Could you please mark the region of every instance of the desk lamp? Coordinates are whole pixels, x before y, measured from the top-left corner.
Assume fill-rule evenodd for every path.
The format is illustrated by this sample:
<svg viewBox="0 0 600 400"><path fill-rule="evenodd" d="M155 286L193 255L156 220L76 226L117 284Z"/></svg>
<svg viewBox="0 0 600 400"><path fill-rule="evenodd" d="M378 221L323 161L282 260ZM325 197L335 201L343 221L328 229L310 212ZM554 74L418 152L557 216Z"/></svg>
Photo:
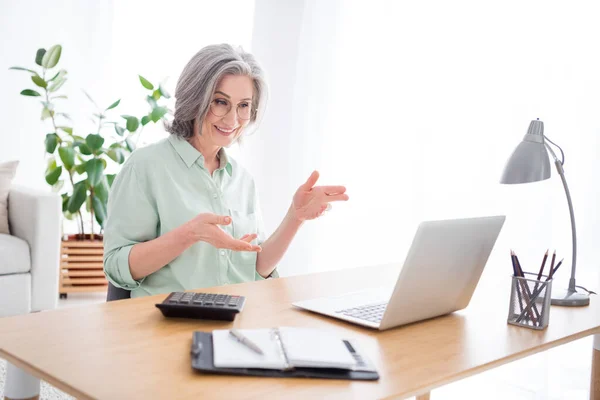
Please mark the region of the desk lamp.
<svg viewBox="0 0 600 400"><path fill-rule="evenodd" d="M565 190L570 213L572 237L572 256L571 275L568 288L552 293L552 300L550 304L564 306L584 306L589 304L589 293L586 289L576 285L575 277L576 269L576 229L572 201L563 170L564 154L561 148L547 138L544 134L544 127L543 122L538 120L531 121L528 131L522 141L516 148L506 164L500 183L505 184L517 184L541 181L550 178L551 170L547 150L552 155L556 168L561 179ZM553 150L546 142L550 142L561 151L561 160L559 160ZM577 288L583 289L587 293L577 292Z"/></svg>

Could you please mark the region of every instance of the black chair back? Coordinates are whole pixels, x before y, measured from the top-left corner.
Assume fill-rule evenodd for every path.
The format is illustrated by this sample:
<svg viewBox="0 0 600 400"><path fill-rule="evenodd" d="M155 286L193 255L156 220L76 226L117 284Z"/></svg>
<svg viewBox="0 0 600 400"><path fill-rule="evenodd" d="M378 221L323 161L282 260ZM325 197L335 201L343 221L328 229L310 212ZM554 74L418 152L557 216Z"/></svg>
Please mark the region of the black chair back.
<svg viewBox="0 0 600 400"><path fill-rule="evenodd" d="M107 301L106 299L107 302L112 301L118 300L127 299L131 298L131 291L121 288L115 286L110 282L108 282Z"/></svg>

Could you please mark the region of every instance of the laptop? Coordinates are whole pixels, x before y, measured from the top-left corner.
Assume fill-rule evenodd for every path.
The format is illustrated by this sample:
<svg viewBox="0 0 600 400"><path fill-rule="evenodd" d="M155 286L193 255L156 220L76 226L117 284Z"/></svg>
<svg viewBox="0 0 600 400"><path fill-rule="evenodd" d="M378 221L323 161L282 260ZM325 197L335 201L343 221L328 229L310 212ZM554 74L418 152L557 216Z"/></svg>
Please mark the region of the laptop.
<svg viewBox="0 0 600 400"><path fill-rule="evenodd" d="M466 307L469 303L505 220L505 216L484 217L423 222L419 225L393 290L384 287L366 289L356 292L295 302L293 306L375 329L384 330L410 323L448 314Z"/></svg>

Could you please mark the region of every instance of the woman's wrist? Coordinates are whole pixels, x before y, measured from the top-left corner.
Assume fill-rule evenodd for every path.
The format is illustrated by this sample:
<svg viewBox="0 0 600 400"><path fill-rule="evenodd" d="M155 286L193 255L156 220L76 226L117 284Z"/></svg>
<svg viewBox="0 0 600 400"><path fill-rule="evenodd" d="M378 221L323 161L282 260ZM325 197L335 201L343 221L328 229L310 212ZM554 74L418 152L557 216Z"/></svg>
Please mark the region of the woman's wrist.
<svg viewBox="0 0 600 400"><path fill-rule="evenodd" d="M293 226L297 229L298 229L303 225L304 221L297 216L292 202L285 217L285 220L287 220L287 223Z"/></svg>
<svg viewBox="0 0 600 400"><path fill-rule="evenodd" d="M191 246L202 239L197 233L196 230L192 228L189 222L188 222L175 229L174 234L175 232L178 242L179 242L185 245L186 248Z"/></svg>

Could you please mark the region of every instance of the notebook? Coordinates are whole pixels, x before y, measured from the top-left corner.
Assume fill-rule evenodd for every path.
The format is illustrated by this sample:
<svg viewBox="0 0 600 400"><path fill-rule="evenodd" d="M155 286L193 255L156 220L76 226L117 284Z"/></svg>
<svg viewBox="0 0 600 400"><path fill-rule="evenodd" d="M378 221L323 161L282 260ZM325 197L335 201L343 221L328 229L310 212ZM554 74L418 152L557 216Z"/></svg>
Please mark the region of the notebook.
<svg viewBox="0 0 600 400"><path fill-rule="evenodd" d="M213 363L216 368L254 368L263 369L286 370L297 368L329 368L353 370L374 370L368 364L363 356L358 353L355 346L344 340L334 333L327 331L314 329L287 327L269 329L242 329L238 331L261 349L264 354L259 354L237 340L230 334L229 330L214 330L212 334L213 346Z"/></svg>

